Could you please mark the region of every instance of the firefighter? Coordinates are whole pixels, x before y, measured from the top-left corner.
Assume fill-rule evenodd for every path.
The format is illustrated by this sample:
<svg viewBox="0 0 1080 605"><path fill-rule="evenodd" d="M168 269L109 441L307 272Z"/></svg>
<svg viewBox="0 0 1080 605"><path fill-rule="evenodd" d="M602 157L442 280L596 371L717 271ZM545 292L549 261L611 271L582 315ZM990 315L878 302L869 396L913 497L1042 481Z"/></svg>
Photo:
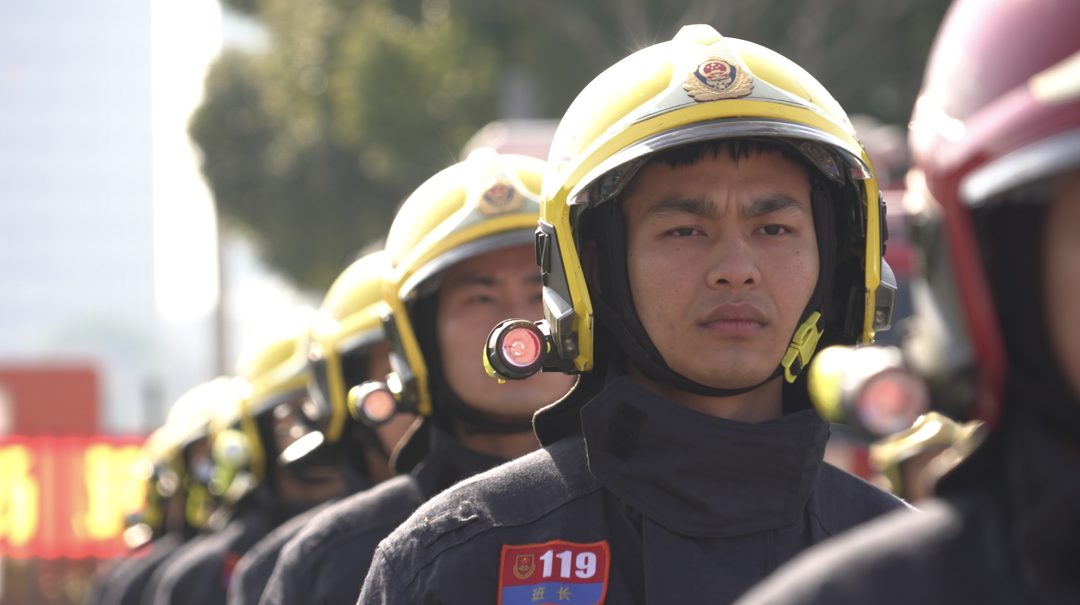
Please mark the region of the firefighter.
<svg viewBox="0 0 1080 605"><path fill-rule="evenodd" d="M87 604L138 605L141 595L155 569L178 548L196 535L198 528L205 520L210 501L207 495L212 465L208 444L209 424L216 410L235 401L227 378L220 378L194 388L176 401L167 415L165 424L153 432L145 443L134 471L146 484L146 503L137 523L124 532L124 540L132 550L110 572L108 578L87 600ZM189 492L193 506L187 506Z"/></svg>
<svg viewBox="0 0 1080 605"><path fill-rule="evenodd" d="M367 492L350 498L325 510L286 546L263 596L263 603L355 603L375 546L424 501L460 480L539 448L529 420L535 411L563 396L572 384L569 377L553 373L502 386L487 377L477 357L492 322L507 314L537 319L542 316L542 287L531 244L539 211L539 187L545 163L536 159L479 149L465 160L431 177L408 198L394 220L386 242L392 265L384 282L384 299L389 307L386 322L393 371L384 384L371 384L352 390L353 412L372 420L372 411L396 405L417 412L421 418L394 455L394 467L401 475Z"/></svg>
<svg viewBox="0 0 1080 605"><path fill-rule="evenodd" d="M316 425L325 436L329 454L336 456L346 474L368 478L366 482L357 482L357 488L380 482L391 477L389 459L392 451L416 416L406 413L397 414L374 426L359 421L347 412L347 394L349 389L368 381L383 381L390 370L385 335L382 326L382 280L387 262L386 253L379 251L364 256L349 266L331 286L312 325L308 359L308 382ZM227 601L232 605L257 604L273 570L283 546L317 514L336 500L335 499L293 518L270 533L237 562ZM313 448L305 457L320 457L319 448Z"/></svg>
<svg viewBox="0 0 1080 605"><path fill-rule="evenodd" d="M935 40L909 134L915 164L908 175L910 208L924 271L914 285L927 295L917 297L916 322L904 347L908 365L929 384L935 408L986 423L987 437L942 454L942 475L935 484L935 498L920 505L925 515L883 518L799 559L748 595L744 603L1078 603L1080 595L1077 570L1080 553L1080 318L1076 301L1080 286L1080 46L1075 26L1080 20L1080 4L1066 0L1003 0L992 3L962 0L952 5Z"/></svg>
<svg viewBox="0 0 1080 605"><path fill-rule="evenodd" d="M285 324L263 340L248 346L241 354L231 386L241 399L239 424L248 450L249 472L239 473L224 485L219 486L220 501L212 515L207 517L203 535L191 541L160 566L143 594L142 601L145 605L225 603L227 590L237 561L247 550L281 523L316 504L338 495L345 489L345 481L335 460L291 467L288 462L322 438L303 411L307 401L306 352L300 345L307 329L305 322L293 321Z"/></svg>
<svg viewBox="0 0 1080 605"><path fill-rule="evenodd" d="M830 426L812 410L801 373L819 345L873 341L875 331L888 327L894 291L882 279L883 208L872 167L844 112L823 87L793 62L757 44L723 37L708 25L685 26L673 40L640 50L602 73L580 93L560 123L545 176L536 251L543 278L544 323L509 320L493 329L484 356L494 375L510 381L542 368L581 374L573 393L535 415L534 426L545 449L445 492L422 507L378 547L360 603L534 603L729 602L796 552L878 515L905 506L900 500L822 461Z"/></svg>

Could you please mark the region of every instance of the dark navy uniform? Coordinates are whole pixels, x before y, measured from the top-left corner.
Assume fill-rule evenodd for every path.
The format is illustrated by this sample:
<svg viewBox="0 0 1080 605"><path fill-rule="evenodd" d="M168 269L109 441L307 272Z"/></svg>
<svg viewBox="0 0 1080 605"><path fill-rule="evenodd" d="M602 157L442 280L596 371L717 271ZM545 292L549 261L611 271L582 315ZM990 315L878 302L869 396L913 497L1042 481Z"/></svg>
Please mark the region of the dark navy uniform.
<svg viewBox="0 0 1080 605"><path fill-rule="evenodd" d="M925 514L912 517L886 516L841 539L807 553L747 595L739 605L835 603L899 603L949 604L1080 603L1080 455L1057 441L1035 420L1026 418L991 436L977 451L938 483L937 498L926 505ZM1014 411L1013 421L1024 414Z"/></svg>
<svg viewBox="0 0 1080 605"><path fill-rule="evenodd" d="M106 605L138 605L142 594L154 572L162 562L186 542L186 537L180 532L170 532L132 551L114 570L95 604Z"/></svg>
<svg viewBox="0 0 1080 605"><path fill-rule="evenodd" d="M195 538L167 559L156 571L142 597L142 605L225 605L226 593L233 569L241 556L283 521L291 516L282 506L265 505L253 498L242 502L236 515L219 531Z"/></svg>
<svg viewBox="0 0 1080 605"><path fill-rule="evenodd" d="M121 564L127 561L127 554L115 557L101 563L97 568L92 576L90 586L82 605L100 605L102 601L104 594L113 578L115 572Z"/></svg>
<svg viewBox="0 0 1080 605"><path fill-rule="evenodd" d="M226 602L230 605L257 605L264 589L271 576L282 549L286 543L299 533L312 518L337 501L336 499L293 517L272 531L241 557L233 571Z"/></svg>
<svg viewBox="0 0 1080 605"><path fill-rule="evenodd" d="M436 427L432 430L430 455L410 474L395 477L366 492L353 496L322 511L286 546L263 594L262 605L295 604L305 603L350 605L356 603L367 569L377 545L425 501L461 480L506 462L503 458L487 455L468 448Z"/></svg>
<svg viewBox="0 0 1080 605"><path fill-rule="evenodd" d="M614 380L580 410L581 430L541 450L456 486L428 502L379 546L360 599L360 604L449 603L600 603L727 603L803 549L886 512L907 507L900 500L822 461L830 426L809 409L761 423L735 422L699 413L668 401L624 377Z"/></svg>

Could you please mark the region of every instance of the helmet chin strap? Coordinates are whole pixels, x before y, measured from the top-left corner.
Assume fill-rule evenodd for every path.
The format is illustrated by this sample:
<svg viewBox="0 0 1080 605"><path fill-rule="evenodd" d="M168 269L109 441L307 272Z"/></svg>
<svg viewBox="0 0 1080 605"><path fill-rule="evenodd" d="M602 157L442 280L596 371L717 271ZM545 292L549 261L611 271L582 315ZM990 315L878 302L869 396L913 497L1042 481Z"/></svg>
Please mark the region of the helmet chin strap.
<svg viewBox="0 0 1080 605"><path fill-rule="evenodd" d="M595 311L598 318L611 332L625 354L646 377L690 393L712 397L731 397L755 390L781 376L789 383L794 382L801 371L809 362L824 331L823 308L826 294L832 287L835 252L835 227L832 204L820 179L812 179L811 204L818 248L819 270L817 283L780 364L765 380L751 386L732 389L715 388L698 383L680 374L668 366L641 323L632 299L627 264L625 218L618 200L608 202L595 209L595 239L598 261L601 296L596 297Z"/></svg>

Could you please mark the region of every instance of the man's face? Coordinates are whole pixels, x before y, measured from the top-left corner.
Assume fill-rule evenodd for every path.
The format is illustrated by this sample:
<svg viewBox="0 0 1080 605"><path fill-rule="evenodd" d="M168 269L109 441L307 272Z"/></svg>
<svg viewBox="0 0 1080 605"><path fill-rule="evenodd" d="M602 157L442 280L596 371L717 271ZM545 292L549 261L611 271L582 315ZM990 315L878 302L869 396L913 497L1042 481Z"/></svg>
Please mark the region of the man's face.
<svg viewBox="0 0 1080 605"><path fill-rule="evenodd" d="M1080 314L1078 302L1080 298L1080 170L1069 178L1067 183L1051 201L1047 212L1043 256L1045 260L1044 292L1047 308L1048 330L1054 351L1075 395L1080 399Z"/></svg>
<svg viewBox="0 0 1080 605"><path fill-rule="evenodd" d="M543 318L541 278L531 245L523 245L494 251L468 259L448 269L438 293L437 333L444 374L451 388L468 405L495 418L519 420L529 418L539 408L554 402L566 393L574 382L572 377L558 373L539 373L527 379L500 384L485 373L482 360L485 342L492 328L500 321L511 318L538 320Z"/></svg>
<svg viewBox="0 0 1080 605"><path fill-rule="evenodd" d="M776 370L818 280L818 254L810 202L810 183L805 169L776 153L754 154L735 163L723 150L715 158L708 154L695 165L673 169L661 162L650 163L640 172L623 202L627 223L627 262L633 301L643 326L668 365L679 374L706 386L731 389L752 386L768 378Z"/></svg>

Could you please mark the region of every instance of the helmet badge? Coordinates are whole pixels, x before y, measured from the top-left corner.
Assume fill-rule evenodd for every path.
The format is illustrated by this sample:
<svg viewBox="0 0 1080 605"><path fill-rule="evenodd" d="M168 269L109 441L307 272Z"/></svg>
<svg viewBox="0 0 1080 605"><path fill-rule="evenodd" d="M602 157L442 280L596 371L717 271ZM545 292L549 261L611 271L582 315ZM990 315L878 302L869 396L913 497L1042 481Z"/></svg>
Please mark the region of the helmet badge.
<svg viewBox="0 0 1080 605"><path fill-rule="evenodd" d="M493 177L484 182L483 193L478 200L476 206L481 213L487 215L497 215L520 210L524 205L525 197L515 189L509 181L503 178Z"/></svg>
<svg viewBox="0 0 1080 605"><path fill-rule="evenodd" d="M687 76L683 85L684 90L696 101L701 102L743 97L749 95L753 89L753 80L749 73L743 67L723 58L714 56L705 59L692 71Z"/></svg>

